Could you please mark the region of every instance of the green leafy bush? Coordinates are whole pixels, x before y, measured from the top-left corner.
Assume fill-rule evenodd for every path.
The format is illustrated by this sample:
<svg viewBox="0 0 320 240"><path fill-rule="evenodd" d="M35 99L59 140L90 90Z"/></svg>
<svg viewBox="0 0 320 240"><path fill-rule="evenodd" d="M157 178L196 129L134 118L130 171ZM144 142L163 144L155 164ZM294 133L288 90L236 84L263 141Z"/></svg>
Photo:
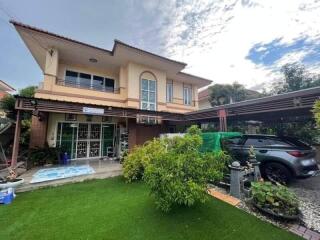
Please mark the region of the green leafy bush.
<svg viewBox="0 0 320 240"><path fill-rule="evenodd" d="M207 184L210 180L214 181L223 178L223 171L226 166L228 156L222 152L212 153L201 153L199 150L202 143L202 139L198 127L192 126L184 137L176 137L169 139L167 138L159 140L160 144L159 149L155 154L150 154L151 158L145 168L144 179L151 190L151 194L155 197L155 201L158 208L167 212L175 205L180 205L191 206L198 202L203 202L208 198L207 189Z"/></svg>
<svg viewBox="0 0 320 240"><path fill-rule="evenodd" d="M124 176L128 182L132 182L133 181L142 179L146 166L147 166L153 157L153 156L158 155L162 152L164 152L166 147L165 142L159 139L154 139L152 140L147 142L142 146L136 147L124 158L123 167Z"/></svg>
<svg viewBox="0 0 320 240"><path fill-rule="evenodd" d="M299 204L296 195L292 192L286 187L282 185L278 184L275 185L270 182L255 182L251 183L251 187L253 200L255 204L264 209L268 209L275 213L279 215L285 215L290 216L298 214L299 210L298 211Z"/></svg>

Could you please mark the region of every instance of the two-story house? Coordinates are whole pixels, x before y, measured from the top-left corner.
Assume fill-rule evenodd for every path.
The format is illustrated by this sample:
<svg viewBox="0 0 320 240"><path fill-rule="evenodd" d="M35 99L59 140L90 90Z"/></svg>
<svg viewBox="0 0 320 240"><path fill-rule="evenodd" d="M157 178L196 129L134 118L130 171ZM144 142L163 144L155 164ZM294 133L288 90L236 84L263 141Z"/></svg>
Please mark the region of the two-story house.
<svg viewBox="0 0 320 240"><path fill-rule="evenodd" d="M198 88L211 84L210 80L205 79L182 72L187 64L179 62L139 49L119 41L115 40L112 50L107 50L68 38L17 22L11 21L19 34L43 72L43 79L33 99L17 98L16 107L18 111L33 111L30 147L41 146L47 143L51 146L61 147L66 151L71 159L92 158L99 158L107 156L118 156L128 144L130 149L137 144L141 144L145 141L159 135L159 133L171 131L168 127L174 127L174 123L182 119L184 113L198 109Z"/></svg>

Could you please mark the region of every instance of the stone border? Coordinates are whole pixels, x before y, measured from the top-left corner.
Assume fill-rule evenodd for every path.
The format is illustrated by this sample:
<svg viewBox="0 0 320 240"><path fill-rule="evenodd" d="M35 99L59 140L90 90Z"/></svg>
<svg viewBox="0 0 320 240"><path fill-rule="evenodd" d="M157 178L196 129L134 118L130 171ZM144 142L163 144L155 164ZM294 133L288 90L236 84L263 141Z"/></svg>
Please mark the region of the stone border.
<svg viewBox="0 0 320 240"><path fill-rule="evenodd" d="M288 230L291 232L304 238L304 239L313 240L320 240L320 234L309 229L301 225L295 224Z"/></svg>

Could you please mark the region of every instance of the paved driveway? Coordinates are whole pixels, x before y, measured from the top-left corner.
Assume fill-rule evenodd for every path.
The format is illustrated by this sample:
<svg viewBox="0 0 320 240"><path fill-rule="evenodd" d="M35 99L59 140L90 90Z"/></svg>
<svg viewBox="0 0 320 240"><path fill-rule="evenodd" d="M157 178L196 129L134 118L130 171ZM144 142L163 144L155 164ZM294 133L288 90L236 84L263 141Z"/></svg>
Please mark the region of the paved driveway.
<svg viewBox="0 0 320 240"><path fill-rule="evenodd" d="M298 180L292 183L289 187L296 193L299 198L300 202L300 208L302 212L303 216L303 220L307 226L307 227L315 230L320 233L320 175L311 178Z"/></svg>

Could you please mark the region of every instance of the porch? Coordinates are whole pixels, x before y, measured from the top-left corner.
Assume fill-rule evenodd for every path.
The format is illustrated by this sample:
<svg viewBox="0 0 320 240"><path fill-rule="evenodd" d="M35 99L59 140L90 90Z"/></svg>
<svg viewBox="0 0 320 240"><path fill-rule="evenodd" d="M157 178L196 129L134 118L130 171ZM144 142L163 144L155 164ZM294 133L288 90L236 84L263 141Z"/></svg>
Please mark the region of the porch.
<svg viewBox="0 0 320 240"><path fill-rule="evenodd" d="M87 180L98 179L103 179L112 177L122 175L122 166L118 161L102 160L98 159L94 160L90 159L83 160L79 160L73 161L68 166L62 165L49 166L37 167L33 168L25 172L18 177L24 179L24 183L20 187L16 189L17 192L21 192L30 191L37 189L46 187L50 187L73 183L78 182L82 182ZM93 173L89 174L82 175L64 178L49 181L45 181L36 183L32 183L32 180L35 174L40 170L56 168L61 168L69 166L86 166L86 165L91 167L94 171Z"/></svg>
<svg viewBox="0 0 320 240"><path fill-rule="evenodd" d="M54 100L48 100L37 98L29 98L17 97L16 101L17 117L11 165L16 166L19 151L20 139L21 117L24 112L32 112L32 119L29 148L42 148L46 146L60 150L63 156L61 156L72 160L95 159L121 159L124 154L131 148L157 136L161 133L167 131L165 121L177 121L181 119L182 114L128 108L124 108L69 102ZM149 120L154 118L154 122L142 121L145 119Z"/></svg>

